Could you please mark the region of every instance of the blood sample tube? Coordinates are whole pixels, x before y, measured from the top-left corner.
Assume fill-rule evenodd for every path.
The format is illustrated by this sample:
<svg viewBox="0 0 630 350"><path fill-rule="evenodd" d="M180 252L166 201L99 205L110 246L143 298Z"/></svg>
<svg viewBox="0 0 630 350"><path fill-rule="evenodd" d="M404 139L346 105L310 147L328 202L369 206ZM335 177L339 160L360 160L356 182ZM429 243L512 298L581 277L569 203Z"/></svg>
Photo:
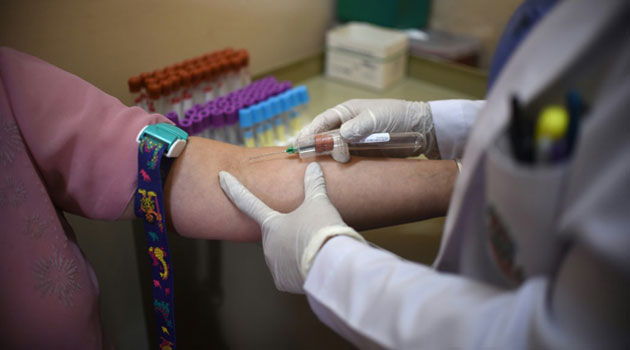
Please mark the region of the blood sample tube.
<svg viewBox="0 0 630 350"><path fill-rule="evenodd" d="M159 84L154 84L152 83L147 86L148 93L149 97L148 104L148 111L152 113L156 113L158 108L159 100L161 96L161 88Z"/></svg>
<svg viewBox="0 0 630 350"><path fill-rule="evenodd" d="M142 91L142 78L139 76L129 78L128 83L129 90L132 96L132 100L133 104L145 110L146 110L146 104L145 99L146 95Z"/></svg>
<svg viewBox="0 0 630 350"><path fill-rule="evenodd" d="M191 90L191 75L188 71L184 70L179 70L179 74L181 78L182 102L182 110L185 111L189 110L193 105L193 96Z"/></svg>

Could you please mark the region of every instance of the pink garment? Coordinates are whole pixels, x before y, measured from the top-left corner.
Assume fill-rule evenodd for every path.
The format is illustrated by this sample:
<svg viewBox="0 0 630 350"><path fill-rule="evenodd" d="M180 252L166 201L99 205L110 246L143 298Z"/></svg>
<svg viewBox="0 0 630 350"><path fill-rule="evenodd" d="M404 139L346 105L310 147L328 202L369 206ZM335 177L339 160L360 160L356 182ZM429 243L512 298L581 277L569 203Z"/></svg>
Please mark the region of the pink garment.
<svg viewBox="0 0 630 350"><path fill-rule="evenodd" d="M101 348L103 340L98 307L98 284L92 269L75 242L74 234L62 215L64 211L96 219L114 220L120 216L131 199L136 186L137 166L137 146L135 138L144 125L169 121L160 115L151 115L136 107L128 108L119 101L79 78L38 59L8 48L0 48L0 278L0 348L71 348L82 349Z"/></svg>

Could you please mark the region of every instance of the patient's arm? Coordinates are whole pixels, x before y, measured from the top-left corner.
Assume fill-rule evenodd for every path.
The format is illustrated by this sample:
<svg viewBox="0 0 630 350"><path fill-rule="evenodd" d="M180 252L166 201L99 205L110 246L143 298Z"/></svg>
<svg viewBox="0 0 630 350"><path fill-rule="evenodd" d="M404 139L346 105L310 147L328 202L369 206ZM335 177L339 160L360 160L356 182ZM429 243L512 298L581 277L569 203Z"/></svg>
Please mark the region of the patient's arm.
<svg viewBox="0 0 630 350"><path fill-rule="evenodd" d="M290 212L303 201L303 177L307 163L292 155L279 155L252 161L247 160L252 156L282 150L278 148L244 148L201 138L191 137L186 148L180 157L175 160L168 177L165 190L166 211L172 228L181 235L196 238L248 241L261 239L258 225L235 207L223 193L218 182L218 172L223 169L234 175L257 196L271 207L282 212ZM420 220L445 214L457 172L456 164L452 161L370 158L353 157L350 163L340 164L327 157L321 157L316 160L321 164L325 175L329 197L347 224L359 230Z"/></svg>

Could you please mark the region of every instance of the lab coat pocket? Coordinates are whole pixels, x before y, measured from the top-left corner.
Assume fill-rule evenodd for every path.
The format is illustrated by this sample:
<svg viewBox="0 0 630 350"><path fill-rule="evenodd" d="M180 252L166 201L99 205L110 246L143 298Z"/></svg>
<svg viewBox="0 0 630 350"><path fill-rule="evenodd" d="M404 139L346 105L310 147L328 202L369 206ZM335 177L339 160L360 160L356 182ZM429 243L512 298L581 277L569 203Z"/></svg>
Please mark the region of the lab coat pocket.
<svg viewBox="0 0 630 350"><path fill-rule="evenodd" d="M568 166L564 163L541 166L517 162L510 151L507 135L503 134L488 150L486 165L486 210L487 238L489 253L506 279L516 285L529 276L549 273L553 271L560 248L560 240L556 233L557 211L563 192L563 184Z"/></svg>

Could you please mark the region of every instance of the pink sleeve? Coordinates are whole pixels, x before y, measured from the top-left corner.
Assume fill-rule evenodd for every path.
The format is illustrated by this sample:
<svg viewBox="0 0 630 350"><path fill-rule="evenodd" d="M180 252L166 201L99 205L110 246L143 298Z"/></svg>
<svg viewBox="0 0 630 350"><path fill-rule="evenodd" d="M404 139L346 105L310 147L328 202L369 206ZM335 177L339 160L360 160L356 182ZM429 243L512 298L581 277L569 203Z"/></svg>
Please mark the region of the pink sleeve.
<svg viewBox="0 0 630 350"><path fill-rule="evenodd" d="M33 160L37 166L55 205L65 211L95 219L115 219L119 217L132 197L136 187L137 165L137 146L135 138L144 125L168 121L165 117L155 114L149 114L137 107L127 107L118 100L76 76L31 56L8 48L0 48L0 76L6 89L10 107Z"/></svg>

